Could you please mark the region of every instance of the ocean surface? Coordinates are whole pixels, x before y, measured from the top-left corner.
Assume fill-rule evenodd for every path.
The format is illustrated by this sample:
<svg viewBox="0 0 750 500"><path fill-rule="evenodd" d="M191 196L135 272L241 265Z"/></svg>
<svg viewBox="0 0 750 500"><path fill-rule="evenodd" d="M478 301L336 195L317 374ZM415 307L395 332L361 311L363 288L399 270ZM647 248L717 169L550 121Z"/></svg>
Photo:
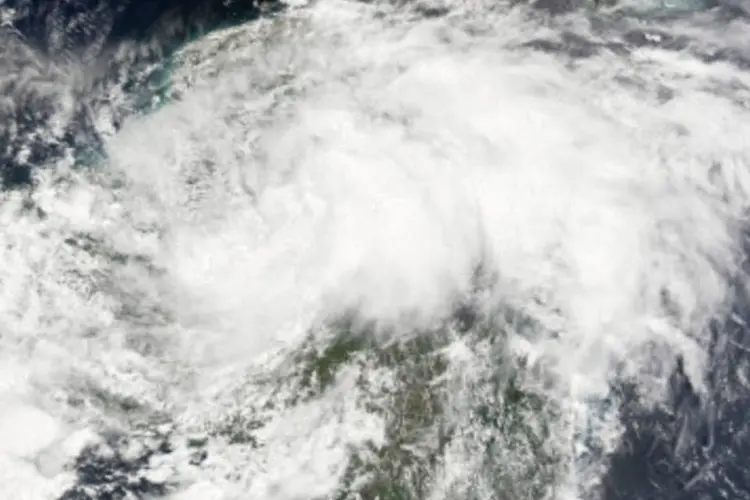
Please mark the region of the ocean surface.
<svg viewBox="0 0 750 500"><path fill-rule="evenodd" d="M750 184L750 3L745 0L623 1L548 0L308 1L0 1L0 500L126 500L679 500L750 499L750 320L748 220Z"/></svg>

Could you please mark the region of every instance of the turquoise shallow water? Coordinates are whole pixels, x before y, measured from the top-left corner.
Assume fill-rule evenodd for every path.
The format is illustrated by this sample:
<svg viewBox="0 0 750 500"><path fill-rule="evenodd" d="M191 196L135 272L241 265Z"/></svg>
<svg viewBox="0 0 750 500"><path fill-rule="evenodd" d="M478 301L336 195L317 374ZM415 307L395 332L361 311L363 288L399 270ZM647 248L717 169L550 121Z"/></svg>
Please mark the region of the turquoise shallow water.
<svg viewBox="0 0 750 500"><path fill-rule="evenodd" d="M173 498L341 499L612 500L750 498L744 457L750 444L746 429L748 348L745 246L749 156L747 148L750 56L747 18L736 5L665 7L647 15L582 8L550 17L549 10L496 4L401 5L329 0L263 15L252 9L196 26L198 7L159 15L139 28L108 27L97 39L95 19L62 8L60 26L76 25L64 44L44 30L36 45L30 43L33 23L4 30L1 123L3 168L32 174L11 178L0 200L0 423L1 490L41 499ZM173 34L158 31L182 16Z"/></svg>

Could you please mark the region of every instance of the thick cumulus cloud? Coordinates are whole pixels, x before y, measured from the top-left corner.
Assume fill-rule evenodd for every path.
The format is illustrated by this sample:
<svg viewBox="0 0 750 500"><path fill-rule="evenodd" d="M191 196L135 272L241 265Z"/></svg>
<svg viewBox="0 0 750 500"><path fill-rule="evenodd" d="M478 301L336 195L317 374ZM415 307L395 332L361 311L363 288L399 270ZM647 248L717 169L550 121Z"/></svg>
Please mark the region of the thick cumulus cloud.
<svg viewBox="0 0 750 500"><path fill-rule="evenodd" d="M183 102L128 127L111 145L112 164L140 182L165 212L165 263L187 310L227 325L226 341L257 346L278 337L300 318L317 319L352 309L386 327L424 326L446 314L455 298L468 291L478 265L498 274L497 299L531 311L545 324L561 333L548 348L567 352L560 361L604 372L653 341L665 342L700 363L701 329L724 302L728 277L736 271L747 153L742 143L744 110L725 99L670 80L685 69L667 53L646 48L625 59L606 53L571 71L556 56L507 49L524 37L514 17L498 18L494 34L468 35L467 22L452 18L390 25L373 19L369 7L327 4L301 16L289 33L280 25L259 29L255 36L273 40L217 56L216 67L232 62L233 68L196 86ZM643 89L621 87L617 78L632 71L632 64L642 64L642 72L676 87L676 97L660 106ZM703 65L714 76L732 69ZM285 82L276 81L283 67Z"/></svg>
<svg viewBox="0 0 750 500"><path fill-rule="evenodd" d="M722 311L738 268L748 181L750 123L745 107L714 92L716 81L749 83L747 75L729 64L713 64L655 47L603 53L574 63L564 56L521 48L531 36L519 15L476 10L427 19L377 12L378 6L324 1L307 9L235 30L232 43L200 67L182 68L194 80L177 101L148 116L130 120L106 145L108 160L101 174L42 175L32 197L41 212L26 208L21 194L6 195L0 215L9 229L0 235L0 277L2 352L15 359L30 355L40 367L31 378L54 394L62 373L85 373L105 391L123 392L158 408L181 407L187 394L215 383L228 365L248 365L279 346L299 344L311 326L351 312L389 332L407 333L445 319L457 299L471 291L478 267L496 277L488 308L504 303L533 317L541 327L527 338L531 355L544 358L559 376L560 386L577 401L605 396L613 371L640 377L646 389L659 393L663 374L680 353L696 387L701 385L707 321ZM671 88L670 100L659 99L633 75Z"/></svg>

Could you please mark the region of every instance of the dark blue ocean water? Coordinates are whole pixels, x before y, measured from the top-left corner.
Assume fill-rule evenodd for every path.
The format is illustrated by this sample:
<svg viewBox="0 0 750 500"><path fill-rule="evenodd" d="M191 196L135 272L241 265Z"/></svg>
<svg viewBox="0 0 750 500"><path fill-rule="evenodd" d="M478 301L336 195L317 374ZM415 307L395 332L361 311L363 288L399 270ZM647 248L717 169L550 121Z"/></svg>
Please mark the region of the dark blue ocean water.
<svg viewBox="0 0 750 500"><path fill-rule="evenodd" d="M35 168L41 168L70 150L84 159L96 158L101 140L92 124L92 111L105 104L106 89L122 84L134 95L148 89L148 79L138 71L147 65L166 61L175 48L218 27L248 21L281 8L270 0L262 4L247 0L167 0L147 1L11 0L0 3L4 9L14 10L13 20L1 28L6 50L15 42L24 49L4 54L4 95L15 100L16 108L2 116L6 124L14 122L14 132L0 125L0 171L5 189L29 185ZM601 494L605 500L750 500L750 390L742 382L747 375L750 346L750 302L739 286L734 311L725 322L716 322L710 353L714 357L710 394L698 395L681 372L680 364L671 377L672 399L660 408L642 408L637 393L625 383L612 389L626 397L621 412L627 431L618 451L613 457ZM62 65L66 60L102 69L74 89L75 111L61 136L51 139L45 135L45 126L51 119L55 108L43 97L23 92L24 79L19 76L30 66L39 78L57 79L49 65ZM79 460L81 484L113 484L109 491L93 497L82 489L68 491L63 499L105 499L124 498L124 488L114 485L126 475L116 471L138 466L118 457L109 462L83 457ZM165 493L161 487L144 483L131 492L158 496ZM113 104L122 118L137 111L132 102ZM114 56L125 45L140 48L119 59Z"/></svg>
<svg viewBox="0 0 750 500"><path fill-rule="evenodd" d="M154 90L149 88L158 76L152 68L167 64L170 54L185 43L213 30L251 20L264 13L269 14L279 9L280 4L274 1L233 0L229 1L199 0L110 1L104 0L9 0L0 3L6 21L0 28L0 56L3 60L4 84L0 90L22 105L3 117L4 122L14 124L15 130L11 135L6 127L0 126L0 179L5 187L27 185L33 168L47 164L72 149L81 159L95 158L100 153L99 138L91 123L92 117L104 105L114 116L115 127L139 107L138 100ZM38 95L31 85L37 80L60 80L55 67L78 65L85 78L75 83L65 82L76 101L74 115L61 137L50 139L46 126L56 113L49 97ZM108 102L108 93L115 87L123 88L133 99L129 102ZM29 153L20 155L21 149L30 149ZM26 77L30 71L33 75L31 81Z"/></svg>

